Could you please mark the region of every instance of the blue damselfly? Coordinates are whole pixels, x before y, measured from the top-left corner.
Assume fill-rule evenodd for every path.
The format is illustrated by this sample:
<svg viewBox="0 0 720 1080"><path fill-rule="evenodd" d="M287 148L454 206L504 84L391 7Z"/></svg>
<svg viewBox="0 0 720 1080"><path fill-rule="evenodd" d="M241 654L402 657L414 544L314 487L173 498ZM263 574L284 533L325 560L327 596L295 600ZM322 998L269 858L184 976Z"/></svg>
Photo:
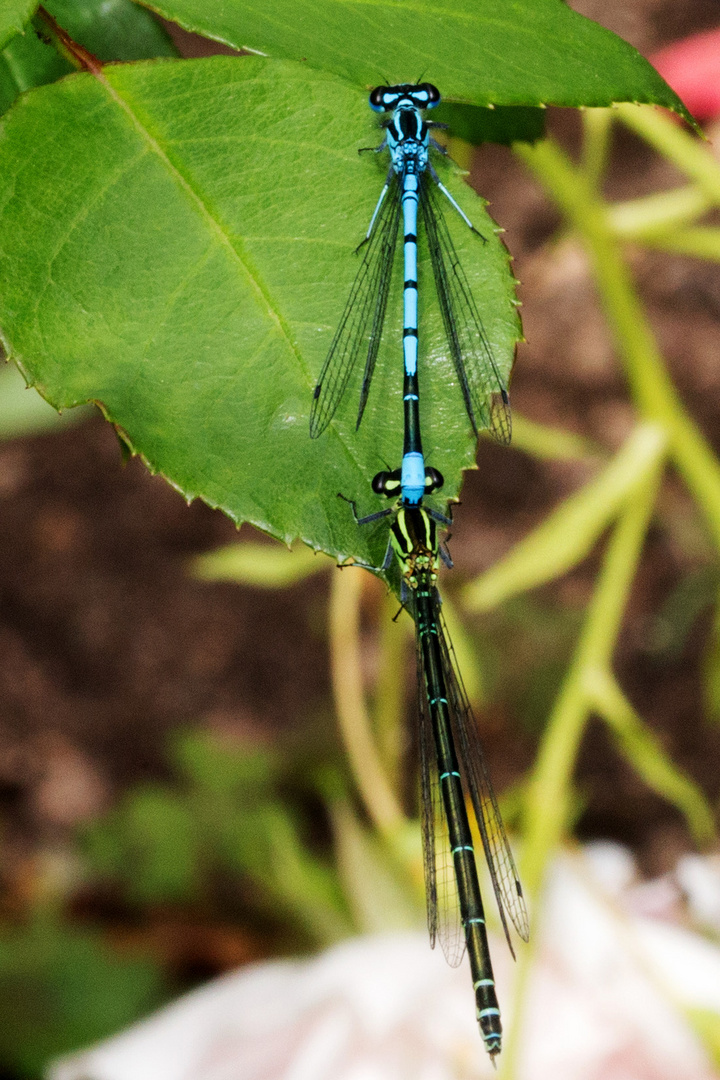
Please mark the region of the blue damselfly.
<svg viewBox="0 0 720 1080"><path fill-rule="evenodd" d="M401 216L403 220L404 248L403 350L405 378L405 453L419 435L417 400L418 314L417 232L418 218L422 219L447 341L467 411L475 433L486 428L501 444L510 442L511 420L507 387L501 377L480 314L451 237L438 196L439 191L473 232L484 239L441 181L430 160L430 150L445 152L430 134L431 127L443 127L423 119L420 112L438 105L441 94L431 83L375 87L369 97L372 110L393 114L384 124L387 134L375 151L390 150L390 167L361 248L367 246L314 392L310 421L310 435L317 438L332 420L361 354L365 360L357 422L359 427L366 405L384 325Z"/></svg>

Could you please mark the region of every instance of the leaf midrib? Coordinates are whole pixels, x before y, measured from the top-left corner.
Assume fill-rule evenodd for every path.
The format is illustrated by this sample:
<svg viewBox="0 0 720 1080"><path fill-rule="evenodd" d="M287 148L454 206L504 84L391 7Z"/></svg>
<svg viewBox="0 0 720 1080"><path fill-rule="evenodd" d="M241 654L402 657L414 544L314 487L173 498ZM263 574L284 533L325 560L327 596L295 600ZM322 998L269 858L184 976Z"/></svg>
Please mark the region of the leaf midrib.
<svg viewBox="0 0 720 1080"><path fill-rule="evenodd" d="M130 104L102 74L93 72L93 77L102 84L109 96L126 114L141 137L164 164L197 208L213 232L235 259L287 345L311 392L315 382L301 354L295 346L285 323L223 226L163 148L158 140L133 110ZM357 471L362 474L361 461L357 454L337 429L333 429L333 434L338 440L348 458Z"/></svg>

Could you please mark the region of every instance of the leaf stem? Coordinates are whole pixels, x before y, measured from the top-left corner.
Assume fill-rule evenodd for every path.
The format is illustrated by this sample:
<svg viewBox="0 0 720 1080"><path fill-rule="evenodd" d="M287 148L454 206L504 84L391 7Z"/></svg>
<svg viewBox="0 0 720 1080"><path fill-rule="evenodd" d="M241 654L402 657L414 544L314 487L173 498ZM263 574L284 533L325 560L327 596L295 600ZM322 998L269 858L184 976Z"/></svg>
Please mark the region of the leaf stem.
<svg viewBox="0 0 720 1080"><path fill-rule="evenodd" d="M38 33L47 38L60 54L77 70L86 71L94 75L99 75L102 70L102 63L97 57L71 38L69 33L61 27L55 19L41 4L37 9L35 17L39 24Z"/></svg>

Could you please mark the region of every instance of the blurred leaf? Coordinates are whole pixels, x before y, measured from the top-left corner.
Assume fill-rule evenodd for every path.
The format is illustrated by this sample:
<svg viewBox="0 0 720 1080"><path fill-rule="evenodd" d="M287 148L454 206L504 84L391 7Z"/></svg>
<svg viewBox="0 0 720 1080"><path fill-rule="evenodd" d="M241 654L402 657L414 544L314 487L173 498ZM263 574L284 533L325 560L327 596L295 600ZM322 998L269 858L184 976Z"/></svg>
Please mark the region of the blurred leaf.
<svg viewBox="0 0 720 1080"><path fill-rule="evenodd" d="M163 56L174 57L178 54L166 32L149 12L128 0L49 0L44 6L70 36L103 61L130 61ZM37 20L38 34L32 25L27 26L9 42L0 55L0 113L5 112L18 95L31 88L51 83L73 72L76 68L50 44L40 38L44 29L42 20Z"/></svg>
<svg viewBox="0 0 720 1080"><path fill-rule="evenodd" d="M277 916L279 912L292 917L316 944L326 945L338 940L352 932L352 927L334 869L327 865L309 851L288 811L278 803L252 809L218 822L218 832L225 858L230 866L248 875L262 888L264 905Z"/></svg>
<svg viewBox="0 0 720 1080"><path fill-rule="evenodd" d="M136 789L127 795L122 806L102 820L83 829L85 852L95 872L123 881L128 899L137 904L185 901L195 898L200 891L202 858L204 849L197 821L187 803L168 789L146 786Z"/></svg>
<svg viewBox="0 0 720 1080"><path fill-rule="evenodd" d="M159 970L151 961L135 959L114 952L99 936L47 920L38 920L24 928L0 930L0 1068L35 1080L42 1074L49 1059L114 1034L159 1005L165 993Z"/></svg>
<svg viewBox="0 0 720 1080"><path fill-rule="evenodd" d="M449 103L442 101L433 113L433 121L448 124L450 137L460 139L473 145L480 145L488 142L509 145L517 141L533 142L543 137L545 129L545 109L523 106L497 106L493 108L479 108L475 106Z"/></svg>
<svg viewBox="0 0 720 1080"><path fill-rule="evenodd" d="M409 881L402 879L397 861L379 838L361 824L348 802L341 802L332 807L332 817L335 839L337 865L347 901L353 915L356 930L361 933L375 933L419 927L424 924L424 907L421 894L414 894ZM412 828L417 833L419 824L413 821ZM420 864L421 854L418 845L417 857Z"/></svg>
<svg viewBox="0 0 720 1080"><path fill-rule="evenodd" d="M717 595L720 584L720 568L714 565L708 565L693 570L684 576L667 597L653 620L648 638L648 648L672 661L679 660L692 630L701 614L712 604Z"/></svg>
<svg viewBox="0 0 720 1080"><path fill-rule="evenodd" d="M102 61L122 61L127 62L161 57L174 58L179 55L167 32L151 13L129 0L46 0L43 5L76 42L80 43Z"/></svg>
<svg viewBox="0 0 720 1080"><path fill-rule="evenodd" d="M233 581L240 584L270 588L284 588L318 572L328 569L334 564L303 545L294 545L291 550L275 545L240 541L203 555L195 559L192 564L192 574L202 580Z"/></svg>
<svg viewBox="0 0 720 1080"><path fill-rule="evenodd" d="M201 793L237 799L244 803L269 796L278 773L279 765L276 753L255 744L244 745L221 738L204 731L184 733L175 740L172 756L182 771Z"/></svg>
<svg viewBox="0 0 720 1080"><path fill-rule="evenodd" d="M436 84L447 98L475 105L537 106L543 103L572 106L610 105L619 101L648 102L664 105L690 120L687 109L646 59L622 39L556 0L516 0L500 7L495 0L459 0L441 7L429 0L416 0L411 9L392 0L349 5L339 0L267 0L261 5L249 5L240 0L227 0L222 4L208 4L206 0L152 0L153 9L188 29L235 47L298 61L330 71L363 87L375 86L381 78L401 83L421 73Z"/></svg>
<svg viewBox="0 0 720 1080"><path fill-rule="evenodd" d="M512 444L514 449L518 449L542 460L571 460L569 461L600 459L606 456L603 448L581 435L534 422L514 411Z"/></svg>
<svg viewBox="0 0 720 1080"><path fill-rule="evenodd" d="M475 611L487 610L515 595L555 579L568 571L588 555L594 545L624 503L647 476L652 475L665 448L665 436L658 427L644 423L636 429L610 463L597 477L555 509L536 529L521 541L499 562L463 590L463 599L468 610Z"/></svg>
<svg viewBox="0 0 720 1080"><path fill-rule="evenodd" d="M36 0L0 0L0 49L15 35L22 32L25 25L29 20L37 5Z"/></svg>
<svg viewBox="0 0 720 1080"><path fill-rule="evenodd" d="M94 410L84 407L65 410L61 415L32 388L28 388L21 374L13 363L0 368L0 440L50 431L79 422L92 414Z"/></svg>
<svg viewBox="0 0 720 1080"><path fill-rule="evenodd" d="M709 718L716 723L720 722L720 595L716 594L715 599L715 611L711 629L705 649L702 669L704 702L706 711Z"/></svg>

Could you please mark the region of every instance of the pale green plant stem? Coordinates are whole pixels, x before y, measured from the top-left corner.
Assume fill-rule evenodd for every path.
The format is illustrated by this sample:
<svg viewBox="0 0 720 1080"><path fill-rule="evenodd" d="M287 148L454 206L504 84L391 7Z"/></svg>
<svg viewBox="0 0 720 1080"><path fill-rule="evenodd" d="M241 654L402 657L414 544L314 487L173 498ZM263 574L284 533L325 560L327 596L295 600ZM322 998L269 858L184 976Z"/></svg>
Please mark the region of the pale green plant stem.
<svg viewBox="0 0 720 1080"><path fill-rule="evenodd" d="M605 172L610 146L610 135L614 117L612 111L606 108L586 108L582 114L584 133L582 156L582 165L588 183L595 188L598 184Z"/></svg>
<svg viewBox="0 0 720 1080"><path fill-rule="evenodd" d="M521 861L521 878L531 904L538 898L550 857L561 841L569 814L571 779L581 739L594 703L597 671L608 672L632 581L641 555L659 484L662 462L658 459L652 468L640 471L637 487L629 498L615 526L604 555L600 574L573 660L550 718L528 788L526 807L526 838ZM514 1020L505 1042L501 1075L508 1080L516 1074L528 979L537 946L537 935L533 935L529 946L519 951L514 1000Z"/></svg>
<svg viewBox="0 0 720 1080"><path fill-rule="evenodd" d="M687 225L705 213L714 204L698 186L690 184L679 188L624 202L609 204L606 210L606 219L610 230L617 238L642 240L646 244L654 235L663 235L669 231Z"/></svg>
<svg viewBox="0 0 720 1080"><path fill-rule="evenodd" d="M514 412L513 420L512 444L515 449L521 449L538 458L545 460L586 460L601 459L605 454L604 449L584 436L534 422Z"/></svg>
<svg viewBox="0 0 720 1080"><path fill-rule="evenodd" d="M706 845L714 839L716 834L712 809L696 784L668 760L657 737L646 726L626 697L611 671L598 668L586 677L588 701L595 710L607 723L620 746L622 755L629 761L648 786L680 809L695 840L700 845Z"/></svg>
<svg viewBox="0 0 720 1080"><path fill-rule="evenodd" d="M376 693L374 706L375 728L379 750L385 771L395 791L399 790L406 735L403 721L406 711L407 683L406 678L408 649L411 641L411 621L406 617L394 618L398 612L398 601L394 593L388 593L380 607L380 668L376 684Z"/></svg>
<svg viewBox="0 0 720 1080"><path fill-rule="evenodd" d="M559 842L568 816L570 780L582 732L590 710L596 704L597 672L608 673L632 581L634 577L657 492L662 459L656 460L652 467L639 472L637 485L630 494L611 535L600 574L575 654L544 736L529 788L527 808L527 837L523 860L523 880L530 895L536 894L541 886L545 867L552 852Z"/></svg>
<svg viewBox="0 0 720 1080"><path fill-rule="evenodd" d="M664 232L658 232L641 238L643 246L666 251L670 253L684 255L711 261L720 261L720 228L699 226Z"/></svg>
<svg viewBox="0 0 720 1080"><path fill-rule="evenodd" d="M463 595L467 608L476 611L489 610L509 597L536 587L569 571L590 553L602 533L615 518L646 467L654 467L659 455L665 454L667 440L661 427L647 423L638 425L600 474L568 498L502 559L464 589Z"/></svg>
<svg viewBox="0 0 720 1080"><path fill-rule="evenodd" d="M605 205L590 187L581 171L574 167L565 153L550 139L532 146L516 144L516 151L575 227L591 261L604 310L614 335L632 392L642 416L661 425L669 437L671 453L686 482L703 510L716 546L720 551L720 465L708 444L683 406L667 373L646 316L617 242L608 229Z"/></svg>
<svg viewBox="0 0 720 1080"><path fill-rule="evenodd" d="M653 147L667 160L671 162L686 176L697 184L713 205L720 205L720 165L711 152L708 144L689 132L680 124L671 119L667 114L653 107L623 103L615 106L614 110L619 119L646 142Z"/></svg>
<svg viewBox="0 0 720 1080"><path fill-rule="evenodd" d="M332 578L330 605L330 642L333 695L341 734L355 782L368 814L382 835L393 842L407 821L383 767L373 736L372 726L366 706L362 675L360 636L360 600L366 575L355 568L349 567L343 571L335 573Z"/></svg>

